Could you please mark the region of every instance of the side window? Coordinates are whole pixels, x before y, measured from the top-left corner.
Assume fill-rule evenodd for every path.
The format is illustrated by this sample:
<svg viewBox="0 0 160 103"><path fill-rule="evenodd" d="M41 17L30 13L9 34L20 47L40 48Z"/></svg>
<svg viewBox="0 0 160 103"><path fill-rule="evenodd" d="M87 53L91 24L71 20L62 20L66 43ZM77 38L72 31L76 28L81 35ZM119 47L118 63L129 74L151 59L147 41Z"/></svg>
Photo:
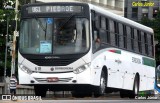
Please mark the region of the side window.
<svg viewBox="0 0 160 103"><path fill-rule="evenodd" d="M101 29L104 29L105 31L106 27L106 21L105 17L101 16L100 20L101 22Z"/></svg>
<svg viewBox="0 0 160 103"><path fill-rule="evenodd" d="M142 41L141 34L140 30L137 30L137 36L138 48L138 52L141 53L142 53Z"/></svg>
<svg viewBox="0 0 160 103"><path fill-rule="evenodd" d="M100 23L100 30L99 28L100 32L100 39L102 43L106 43L107 39L107 37L105 27L106 27L105 24L105 18L102 16L99 17L100 21L99 19Z"/></svg>
<svg viewBox="0 0 160 103"><path fill-rule="evenodd" d="M99 14L95 13L95 29L97 30L101 28L101 16Z"/></svg>
<svg viewBox="0 0 160 103"><path fill-rule="evenodd" d="M154 49L154 45L153 41L154 43L153 35L151 35L151 47L152 55L150 56L154 56L154 51L155 53Z"/></svg>
<svg viewBox="0 0 160 103"><path fill-rule="evenodd" d="M152 45L153 47L152 42L152 35L150 34L148 34L148 47L149 51L148 49L149 53L149 56L152 56L152 51L153 53L152 49Z"/></svg>
<svg viewBox="0 0 160 103"><path fill-rule="evenodd" d="M110 30L109 32L110 28L109 23L109 19L107 18L105 19L106 31L107 39L107 43L110 43Z"/></svg>
<svg viewBox="0 0 160 103"><path fill-rule="evenodd" d="M115 46L118 46L119 48L119 39L120 41L119 34L119 25L115 20L114 23L114 27L115 39Z"/></svg>
<svg viewBox="0 0 160 103"><path fill-rule="evenodd" d="M145 54L149 55L147 54L149 54L148 47L148 38L147 33L144 33L144 38L145 50Z"/></svg>
<svg viewBox="0 0 160 103"><path fill-rule="evenodd" d="M131 31L131 28L128 26L126 26L127 34L127 50L132 50L131 47L131 33L130 35Z"/></svg>
<svg viewBox="0 0 160 103"><path fill-rule="evenodd" d="M111 45L115 46L115 41L114 28L114 21L110 19L109 20L109 24L110 32L109 30L110 34L110 39Z"/></svg>
<svg viewBox="0 0 160 103"><path fill-rule="evenodd" d="M123 25L123 48L127 49L127 42L128 44L127 39L127 34L126 25Z"/></svg>
<svg viewBox="0 0 160 103"><path fill-rule="evenodd" d="M100 39L99 34L99 30L100 24L99 26L100 22L99 24L99 18L98 14L95 13L95 11L91 11L91 15L92 21L91 19L92 23L92 42L93 52L94 52L99 48L100 44L101 43L97 43L100 42L99 37Z"/></svg>
<svg viewBox="0 0 160 103"><path fill-rule="evenodd" d="M138 39L137 34L137 29L134 28L134 51L137 52L138 52L138 41L137 43Z"/></svg>
<svg viewBox="0 0 160 103"><path fill-rule="evenodd" d="M109 35L107 29L106 31L106 26L108 26L108 22L106 22L106 18L102 16L101 16L100 20L101 24L100 33L100 39L102 44L106 44L109 43ZM108 20L108 19L107 18L107 20ZM106 25L106 23L107 23L107 24Z"/></svg>
<svg viewBox="0 0 160 103"><path fill-rule="evenodd" d="M96 15L95 11L91 11L92 25L92 39L95 40L98 34L98 29L99 25L98 27L99 23L98 20L98 15Z"/></svg>
<svg viewBox="0 0 160 103"><path fill-rule="evenodd" d="M122 49L124 44L122 43L124 43L123 40L123 24L119 23L119 44Z"/></svg>
<svg viewBox="0 0 160 103"><path fill-rule="evenodd" d="M142 39L141 37L142 43L142 54L145 54L145 50L144 37L144 32L140 32Z"/></svg>
<svg viewBox="0 0 160 103"><path fill-rule="evenodd" d="M130 38L131 42L131 48L134 52L135 48L134 39L135 39L134 32L134 28L131 28L131 40Z"/></svg>

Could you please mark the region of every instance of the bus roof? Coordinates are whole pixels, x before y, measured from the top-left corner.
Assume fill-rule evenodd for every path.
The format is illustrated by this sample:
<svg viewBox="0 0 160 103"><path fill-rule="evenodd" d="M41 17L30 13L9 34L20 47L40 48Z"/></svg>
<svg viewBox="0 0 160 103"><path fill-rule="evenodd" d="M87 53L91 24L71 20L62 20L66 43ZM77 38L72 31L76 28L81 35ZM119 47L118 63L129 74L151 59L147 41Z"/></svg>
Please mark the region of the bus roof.
<svg viewBox="0 0 160 103"><path fill-rule="evenodd" d="M42 2L46 3L53 2L79 2L81 1L69 0L36 0L36 2Z"/></svg>
<svg viewBox="0 0 160 103"><path fill-rule="evenodd" d="M52 2L53 3L63 3L61 2L66 3L77 3L84 4L88 4L90 8L91 9L104 15L116 21L118 21L129 26L133 27L146 32L153 34L153 29L141 24L126 18L113 13L109 10L102 8L102 7L91 4L90 3L78 2L72 1L74 2L63 2L65 1L59 2L54 2L56 1ZM45 1L42 3L47 3L48 1L48 5L50 1L53 1L51 0L46 1L42 0L36 0L39 1Z"/></svg>
<svg viewBox="0 0 160 103"><path fill-rule="evenodd" d="M36 3L55 3L53 2L57 3L55 2L68 3L80 3L89 4L87 2L78 0L36 0ZM110 7L105 7L106 10L107 8L107 10L116 14L122 16L124 15L123 11L115 9L111 9Z"/></svg>
<svg viewBox="0 0 160 103"><path fill-rule="evenodd" d="M151 28L136 22L126 18L113 13L106 10L101 7L93 5L94 4L89 4L90 8L91 9L100 13L116 21L118 21L125 24L136 28L140 30L142 30L146 32L153 33L153 29Z"/></svg>

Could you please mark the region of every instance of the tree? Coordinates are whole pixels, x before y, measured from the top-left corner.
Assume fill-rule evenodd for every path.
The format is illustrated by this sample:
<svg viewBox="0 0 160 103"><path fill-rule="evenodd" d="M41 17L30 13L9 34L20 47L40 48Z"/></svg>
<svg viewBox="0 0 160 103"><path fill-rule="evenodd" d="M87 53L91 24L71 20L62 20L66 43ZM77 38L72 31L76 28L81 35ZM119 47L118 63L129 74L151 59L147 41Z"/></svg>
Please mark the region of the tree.
<svg viewBox="0 0 160 103"><path fill-rule="evenodd" d="M154 30L155 35L155 39L160 43L160 11L159 11L156 17L153 21L153 25L152 26Z"/></svg>
<svg viewBox="0 0 160 103"><path fill-rule="evenodd" d="M12 10L6 10L5 7L7 5L14 7L15 1L16 0L0 0L0 52L1 50L0 55L0 76L3 76L4 71L5 57L5 53L6 37L6 33L7 29L6 31L7 25L7 17L8 19L9 25L10 25L11 22L14 18L15 12L14 14L14 9ZM8 58L7 67L7 75L10 75L11 61L10 63L11 59L11 57L8 52L7 60ZM9 31L8 33L9 35L13 35L13 31L11 27L9 26L8 30Z"/></svg>

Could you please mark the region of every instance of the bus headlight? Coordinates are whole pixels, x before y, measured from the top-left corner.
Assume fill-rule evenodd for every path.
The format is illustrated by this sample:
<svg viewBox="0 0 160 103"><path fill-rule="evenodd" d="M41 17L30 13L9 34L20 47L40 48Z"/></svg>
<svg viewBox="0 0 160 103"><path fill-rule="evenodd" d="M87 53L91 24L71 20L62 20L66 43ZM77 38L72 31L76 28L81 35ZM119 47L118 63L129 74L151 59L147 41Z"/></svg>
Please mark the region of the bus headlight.
<svg viewBox="0 0 160 103"><path fill-rule="evenodd" d="M23 65L19 65L20 69L26 73L28 74L32 74L32 71L27 67Z"/></svg>
<svg viewBox="0 0 160 103"><path fill-rule="evenodd" d="M91 63L87 63L87 64L81 66L74 70L73 73L78 74L84 71L88 68L89 68L90 64Z"/></svg>

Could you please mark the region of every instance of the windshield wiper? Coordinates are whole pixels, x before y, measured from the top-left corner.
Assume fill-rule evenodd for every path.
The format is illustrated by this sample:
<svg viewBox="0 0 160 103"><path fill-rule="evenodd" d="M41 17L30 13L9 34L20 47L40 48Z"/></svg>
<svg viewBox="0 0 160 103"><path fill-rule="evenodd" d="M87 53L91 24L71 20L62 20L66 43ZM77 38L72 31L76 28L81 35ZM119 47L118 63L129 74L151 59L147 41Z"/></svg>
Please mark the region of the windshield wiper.
<svg viewBox="0 0 160 103"><path fill-rule="evenodd" d="M42 29L45 33L45 40L46 38L46 34L47 28L47 24L46 22L46 27L44 27L41 21L36 17L35 18L35 19Z"/></svg>
<svg viewBox="0 0 160 103"><path fill-rule="evenodd" d="M73 13L69 16L71 17L68 17L66 21L60 26L59 26L57 30L61 30L64 25L70 21L70 19L74 17L76 15Z"/></svg>
<svg viewBox="0 0 160 103"><path fill-rule="evenodd" d="M35 19L40 26L45 33L46 31L46 29L43 25L41 21L37 18L35 18Z"/></svg>

